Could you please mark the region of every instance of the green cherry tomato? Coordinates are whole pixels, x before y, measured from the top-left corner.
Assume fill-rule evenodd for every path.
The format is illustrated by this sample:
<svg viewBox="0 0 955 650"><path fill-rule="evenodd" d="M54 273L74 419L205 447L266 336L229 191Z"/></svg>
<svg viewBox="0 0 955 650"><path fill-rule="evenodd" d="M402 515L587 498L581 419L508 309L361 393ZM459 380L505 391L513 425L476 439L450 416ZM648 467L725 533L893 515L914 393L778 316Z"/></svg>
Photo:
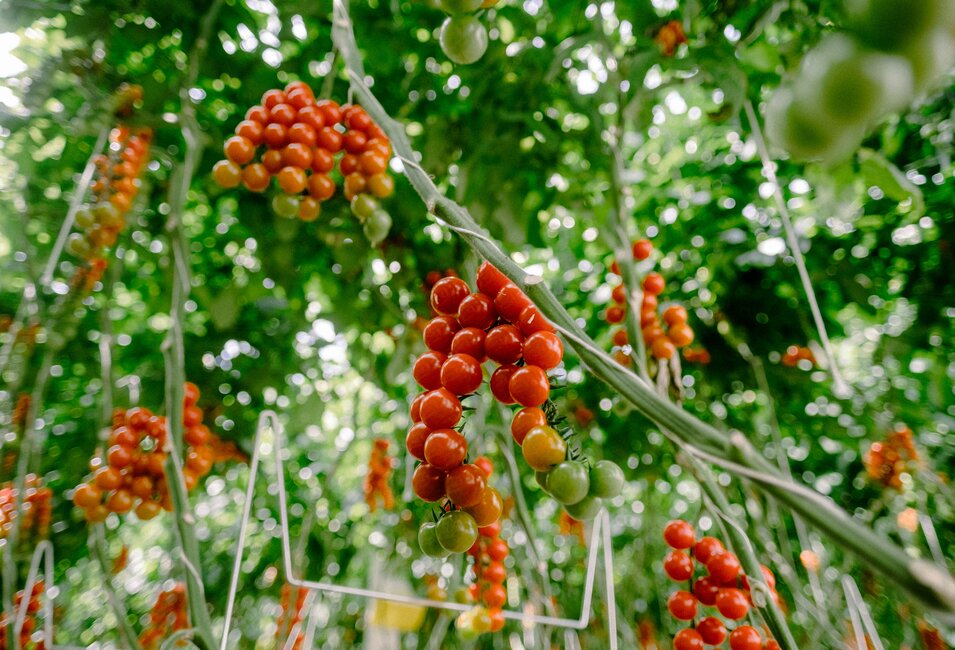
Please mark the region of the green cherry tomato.
<svg viewBox="0 0 955 650"><path fill-rule="evenodd" d="M442 10L450 14L472 13L478 10L481 6L483 0L441 0L440 5Z"/></svg>
<svg viewBox="0 0 955 650"><path fill-rule="evenodd" d="M85 208L77 211L75 218L75 223L78 228L85 230L90 229L96 222L96 218L90 210Z"/></svg>
<svg viewBox="0 0 955 650"><path fill-rule="evenodd" d="M426 522L419 527L418 538L419 545L423 553L431 557L440 558L446 557L448 553L438 541L435 522Z"/></svg>
<svg viewBox="0 0 955 650"><path fill-rule="evenodd" d="M586 497L590 488L590 481L586 467L582 463L575 461L566 461L559 464L551 470L547 479L547 487L549 492L557 501L566 506L578 503Z"/></svg>
<svg viewBox="0 0 955 650"><path fill-rule="evenodd" d="M356 195L352 198L350 206L352 212L359 220L363 221L371 217L378 207L378 203L371 195L362 193Z"/></svg>
<svg viewBox="0 0 955 650"><path fill-rule="evenodd" d="M475 62L483 56L488 46L488 33L486 28L480 20L473 16L453 16L446 19L442 26L439 37L441 48L452 62L460 64L470 64Z"/></svg>
<svg viewBox="0 0 955 650"><path fill-rule="evenodd" d="M285 218L296 218L299 210L299 198L285 193L281 193L274 196L271 203L273 211L279 216Z"/></svg>
<svg viewBox="0 0 955 650"><path fill-rule="evenodd" d="M438 522L436 528L437 540L446 551L453 553L462 553L468 550L476 541L478 534L478 528L473 517L464 511L456 510L445 514Z"/></svg>
<svg viewBox="0 0 955 650"><path fill-rule="evenodd" d="M603 499L611 499L617 496L621 493L625 480L623 472L617 464L608 460L600 460L591 468L590 475L590 495L596 497Z"/></svg>
<svg viewBox="0 0 955 650"><path fill-rule="evenodd" d="M795 159L804 161L815 160L830 163L837 162L846 158L853 153L860 143L864 132L864 125L847 125L841 126L824 117L817 107L796 100L791 90L787 88L779 88L769 102L766 117L766 128L770 141L786 151Z"/></svg>
<svg viewBox="0 0 955 650"><path fill-rule="evenodd" d="M602 505L601 499L589 495L573 505L565 506L567 513L573 518L577 520L584 521L591 520L596 517L600 510Z"/></svg>
<svg viewBox="0 0 955 650"><path fill-rule="evenodd" d="M550 472L548 471L535 471L535 479L538 485L546 492L548 491L548 480Z"/></svg>
<svg viewBox="0 0 955 650"><path fill-rule="evenodd" d="M67 242L67 247L68 252L77 257L86 258L90 255L91 249L89 242L81 235L77 233L72 233Z"/></svg>
<svg viewBox="0 0 955 650"><path fill-rule="evenodd" d="M365 222L363 228L366 237L372 245L377 245L387 237L392 225L392 220L388 212L382 209L376 209Z"/></svg>

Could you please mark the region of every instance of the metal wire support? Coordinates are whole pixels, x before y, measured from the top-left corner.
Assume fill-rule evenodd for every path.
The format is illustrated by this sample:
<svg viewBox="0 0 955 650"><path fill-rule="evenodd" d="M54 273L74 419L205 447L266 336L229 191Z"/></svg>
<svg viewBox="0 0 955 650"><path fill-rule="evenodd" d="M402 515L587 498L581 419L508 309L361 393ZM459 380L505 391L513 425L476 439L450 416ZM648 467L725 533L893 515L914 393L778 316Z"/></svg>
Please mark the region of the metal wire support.
<svg viewBox="0 0 955 650"><path fill-rule="evenodd" d="M262 454L261 438L265 429L271 429L275 438L269 448L275 464L277 495L279 510L283 565L286 580L289 584L313 591L334 593L445 610L463 612L470 609L469 605L330 583L307 580L295 575L292 564L288 508L283 459L280 452L284 445L284 429L276 413L270 410L260 412L251 456L248 482L237 541L237 549L229 587L220 650L235 646L236 640L229 637L255 490L255 486ZM575 618L569 618L529 614L523 611L507 610L503 612L505 618L521 622L525 625L538 624L573 630L586 630L590 621L598 558L598 546L603 548L602 560L605 578L610 650L617 650L616 607L613 583L613 563L609 515L603 509L594 520L589 545L587 569L580 615Z"/></svg>

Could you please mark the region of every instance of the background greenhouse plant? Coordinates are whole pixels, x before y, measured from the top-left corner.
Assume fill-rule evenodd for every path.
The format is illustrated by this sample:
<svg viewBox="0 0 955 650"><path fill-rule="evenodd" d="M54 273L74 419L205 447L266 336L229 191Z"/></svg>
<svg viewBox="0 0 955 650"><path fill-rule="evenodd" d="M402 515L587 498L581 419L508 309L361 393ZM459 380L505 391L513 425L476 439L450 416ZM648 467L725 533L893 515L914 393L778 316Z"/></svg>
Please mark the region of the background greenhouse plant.
<svg viewBox="0 0 955 650"><path fill-rule="evenodd" d="M157 595L182 583L191 644L217 648L256 423L263 408L277 411L289 435L285 459L296 566L309 578L452 599L467 582L464 561L423 558L416 535L432 509L411 495L404 444L423 320L430 318L426 277L450 269L472 284L478 265L487 258L521 286L559 330L566 352L551 395L590 458L620 461L627 479L622 495L608 501L616 568L616 603L621 647L666 647L683 626L667 612L664 526L681 518L732 547L750 577L762 563L775 572L781 607L759 607L750 624L770 630L783 647L925 647L954 641L950 555L955 532L952 489L953 197L951 76L933 75L898 113L867 120L860 145L824 164L796 160L763 138L762 119L778 89L786 93L833 38L860 29L859 9L878 12L881 2L528 2L459 9L487 30L487 50L469 65L450 61L439 36L447 15L429 2L248 2L1 3L0 313L5 315L0 343L0 481L14 506L25 500L27 473L49 487L49 530L20 529L24 519L3 519L3 609L9 613L37 542L47 534L56 556L55 640L66 646L141 647ZM392 226L371 232L340 195L326 201L314 222L275 215L273 195L219 187L212 171L236 125L265 92L300 79L322 97L361 104L391 140L394 194L377 202ZM184 472L182 405L185 381L198 385L205 423L227 449L192 491L170 479L171 511L144 522L130 514L89 525L71 500L95 453L104 453L114 408L141 406L166 416L181 457L166 456L166 477ZM471 450L494 460L495 484L512 504L501 528L509 544L507 608L579 612L587 548L563 526L558 504L540 489L510 438L510 415L488 402L468 415ZM259 484L229 647L282 647L292 598L284 583L270 466ZM80 234L94 183L96 155L121 146L109 134L119 124L149 142L137 189L97 278L74 247L58 254L58 234L69 215ZM630 299L629 340L639 342L639 282L652 267L667 281L660 305L683 304L707 364L685 357L670 382L643 347L616 347L606 315L621 277ZM317 647L382 647L390 622L386 606L328 595L312 601ZM448 614L428 610L420 627L402 632L395 647L546 647L564 642L557 630L508 624L503 631L467 639ZM370 512L361 491L376 439L389 439L396 509ZM904 424L917 454L892 480L873 474L870 447ZM583 647L607 647L606 605L597 597ZM819 311L812 312L784 219L789 219ZM936 28L912 60L932 52L945 63L944 34ZM654 245L651 260L634 262L630 244L644 236ZM945 3L914 3L942 25ZM864 47L910 49L880 40Z"/></svg>

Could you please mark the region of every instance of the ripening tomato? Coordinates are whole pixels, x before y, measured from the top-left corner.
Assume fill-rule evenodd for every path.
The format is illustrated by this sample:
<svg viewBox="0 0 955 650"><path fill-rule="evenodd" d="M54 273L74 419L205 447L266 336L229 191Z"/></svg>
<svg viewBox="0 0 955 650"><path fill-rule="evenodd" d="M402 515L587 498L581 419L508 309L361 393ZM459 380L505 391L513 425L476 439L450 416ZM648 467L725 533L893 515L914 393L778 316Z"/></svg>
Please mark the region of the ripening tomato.
<svg viewBox="0 0 955 650"><path fill-rule="evenodd" d="M519 317L523 310L533 304L520 288L513 283L509 283L500 290L494 300L495 307L499 315L504 319L512 323L518 322Z"/></svg>
<svg viewBox="0 0 955 650"><path fill-rule="evenodd" d="M283 166L297 167L303 170L310 168L312 161L312 151L309 146L298 142L293 142L281 149L281 154Z"/></svg>
<svg viewBox="0 0 955 650"><path fill-rule="evenodd" d="M151 499L144 499L135 507L135 513L138 519L145 521L155 518L161 512L162 508L159 503Z"/></svg>
<svg viewBox="0 0 955 650"><path fill-rule="evenodd" d="M721 588L717 594L716 599L716 607L723 616L733 620L738 620L745 617L749 609L749 603L745 595L741 590L734 588Z"/></svg>
<svg viewBox="0 0 955 650"><path fill-rule="evenodd" d="M271 107L269 118L271 123L276 123L288 127L294 124L297 113L297 109L289 104L285 103L281 103Z"/></svg>
<svg viewBox="0 0 955 650"><path fill-rule="evenodd" d="M314 97L309 89L298 87L287 92L288 103L297 109L301 109L314 103Z"/></svg>
<svg viewBox="0 0 955 650"><path fill-rule="evenodd" d="M327 124L337 124L341 122L343 117L342 111L338 103L333 100L327 99L323 99L315 103L322 112Z"/></svg>
<svg viewBox="0 0 955 650"><path fill-rule="evenodd" d="M673 357L676 352L676 348L673 342L666 336L661 336L654 340L651 346L651 350L654 357L658 359L669 359Z"/></svg>
<svg viewBox="0 0 955 650"><path fill-rule="evenodd" d="M678 324L671 326L668 333L669 338L676 347L685 347L691 344L695 337L693 329L685 323L678 323Z"/></svg>
<svg viewBox="0 0 955 650"><path fill-rule="evenodd" d="M112 445L107 452L107 459L110 467L120 469L129 466L133 460L133 452L130 448L119 445Z"/></svg>
<svg viewBox="0 0 955 650"><path fill-rule="evenodd" d="M491 560L501 562L509 555L509 548L507 544L503 539L498 538L493 540L487 545L486 554Z"/></svg>
<svg viewBox="0 0 955 650"><path fill-rule="evenodd" d="M605 314L605 318L608 323L615 324L621 323L625 318L626 314L626 310L619 305L611 305L607 310Z"/></svg>
<svg viewBox="0 0 955 650"><path fill-rule="evenodd" d="M478 526L483 527L493 526L500 518L503 511L503 500L499 492L488 485L482 494L478 503L470 507L466 508L466 511L473 516Z"/></svg>
<svg viewBox="0 0 955 650"><path fill-rule="evenodd" d="M479 267L476 274L476 284L479 291L494 300L500 292L510 281L506 276L488 261L484 261Z"/></svg>
<svg viewBox="0 0 955 650"><path fill-rule="evenodd" d="M464 327L453 335L450 347L451 354L456 354L463 353L471 356L483 363L487 358L485 350L485 343L486 335L484 331L475 327Z"/></svg>
<svg viewBox="0 0 955 650"><path fill-rule="evenodd" d="M355 130L350 130L343 135L343 147L348 154L357 155L365 151L368 139L365 133ZM356 169L359 160L355 159Z"/></svg>
<svg viewBox="0 0 955 650"><path fill-rule="evenodd" d="M668 599L668 610L675 619L686 621L691 620L696 617L698 606L698 601L691 593L684 591L675 591Z"/></svg>
<svg viewBox="0 0 955 650"><path fill-rule="evenodd" d="M511 396L515 401L523 406L539 406L548 400L550 387L547 375L543 369L536 366L529 365L520 368L512 374L508 385Z"/></svg>
<svg viewBox="0 0 955 650"><path fill-rule="evenodd" d="M334 182L328 175L321 173L315 173L310 176L308 180L308 189L310 196L320 201L326 201L334 195L336 187Z"/></svg>
<svg viewBox="0 0 955 650"><path fill-rule="evenodd" d="M224 145L224 152L227 158L239 165L244 165L251 161L255 154L255 147L249 139L241 136L234 136L227 139Z"/></svg>
<svg viewBox="0 0 955 650"><path fill-rule="evenodd" d="M422 422L416 422L410 429L406 437L406 448L411 455L421 461L425 461L424 447L427 440L432 431L429 427Z"/></svg>
<svg viewBox="0 0 955 650"><path fill-rule="evenodd" d="M288 166L282 168L277 175L277 180L280 188L287 194L298 194L304 191L307 185L307 178L303 169L298 167Z"/></svg>
<svg viewBox="0 0 955 650"><path fill-rule="evenodd" d="M464 436L452 429L441 429L432 432L426 437L423 449L426 462L440 470L447 472L462 464L467 455L468 446Z"/></svg>
<svg viewBox="0 0 955 650"><path fill-rule="evenodd" d="M342 135L337 131L329 126L325 126L318 130L317 142L320 147L329 151L335 153L341 150L343 141Z"/></svg>
<svg viewBox="0 0 955 650"><path fill-rule="evenodd" d="M523 358L527 364L540 367L544 370L550 370L559 364L563 355L563 346L557 335L551 332L541 331L530 335L523 343Z"/></svg>
<svg viewBox="0 0 955 650"><path fill-rule="evenodd" d="M319 217L321 210L321 204L317 199L310 196L307 196L300 199L300 202L298 216L302 221L310 222L315 220Z"/></svg>
<svg viewBox="0 0 955 650"><path fill-rule="evenodd" d="M366 151L360 155L360 172L366 176L371 176L385 172L388 167L388 158L375 151Z"/></svg>
<svg viewBox="0 0 955 650"><path fill-rule="evenodd" d="M741 570L741 566L735 554L726 551L712 554L706 565L709 576L719 583L724 584L734 583L739 575Z"/></svg>
<svg viewBox="0 0 955 650"><path fill-rule="evenodd" d="M613 345L621 347L627 345L629 342L629 338L626 330L622 328L615 331L613 335L612 339Z"/></svg>
<svg viewBox="0 0 955 650"><path fill-rule="evenodd" d="M487 478L490 478L493 473L493 465L491 461L487 456L481 456L474 460L474 463L477 467L482 470Z"/></svg>
<svg viewBox="0 0 955 650"><path fill-rule="evenodd" d="M441 387L441 370L447 358L446 355L440 352L431 351L421 355L415 362L413 368L413 375L418 384L427 390L432 390Z"/></svg>
<svg viewBox="0 0 955 650"><path fill-rule="evenodd" d="M502 584L506 579L506 569L503 563L498 561L491 561L482 573L482 578L493 584Z"/></svg>
<svg viewBox="0 0 955 650"><path fill-rule="evenodd" d="M285 166L284 157L281 150L274 149L269 149L261 155L261 164L268 170L269 174L277 174L279 170Z"/></svg>
<svg viewBox="0 0 955 650"><path fill-rule="evenodd" d="M269 172L263 164L259 163L254 163L244 168L242 172L243 184L249 190L255 192L262 192L268 187L271 178Z"/></svg>
<svg viewBox="0 0 955 650"><path fill-rule="evenodd" d="M359 131L367 131L373 126L373 120L361 106L353 105L348 115L347 124L350 129L355 129Z"/></svg>
<svg viewBox="0 0 955 650"><path fill-rule="evenodd" d="M524 407L515 414L512 420L511 427L511 432L514 439L518 445L522 445L527 432L536 427L542 427L547 425L547 419L543 410L537 407Z"/></svg>
<svg viewBox="0 0 955 650"><path fill-rule="evenodd" d="M460 328L458 320L451 316L437 316L428 322L423 331L423 337L425 345L431 350L447 354L451 352L453 339Z"/></svg>
<svg viewBox="0 0 955 650"><path fill-rule="evenodd" d="M713 555L725 551L723 544L717 539L713 537L707 536L700 539L693 547L693 554L697 561L705 565L710 560Z"/></svg>
<svg viewBox="0 0 955 650"><path fill-rule="evenodd" d="M614 287L611 294L613 301L621 305L626 304L627 294L626 289L623 284L619 284Z"/></svg>
<svg viewBox="0 0 955 650"><path fill-rule="evenodd" d="M483 378L481 363L471 355L465 354L452 354L442 365L440 376L442 385L453 393L460 395L466 395L475 392L481 385Z"/></svg>
<svg viewBox="0 0 955 650"><path fill-rule="evenodd" d="M652 243L646 239L635 240L632 247L632 252L634 259L642 261L649 257L653 249Z"/></svg>
<svg viewBox="0 0 955 650"><path fill-rule="evenodd" d="M455 277L445 277L441 279L432 287L430 299L432 307L440 314L452 315L456 315L460 305L467 296L470 295L470 290L467 284L462 279Z"/></svg>
<svg viewBox="0 0 955 650"><path fill-rule="evenodd" d="M678 549L687 549L692 547L695 542L695 532L691 524L683 520L675 520L668 523L663 532L664 539L671 548Z"/></svg>
<svg viewBox="0 0 955 650"><path fill-rule="evenodd" d="M646 294L657 296L661 294L665 287L665 280L658 272L650 272L645 277L643 281L643 289Z"/></svg>
<svg viewBox="0 0 955 650"><path fill-rule="evenodd" d="M262 104L266 109L270 109L276 105L287 102L287 95L282 90L276 89L272 89L265 92L262 98Z"/></svg>
<svg viewBox="0 0 955 650"><path fill-rule="evenodd" d="M702 604L707 606L711 606L715 605L717 595L721 587L710 577L703 577L694 581L693 586L693 593Z"/></svg>
<svg viewBox="0 0 955 650"><path fill-rule="evenodd" d="M687 322L688 317L687 310L681 305L670 305L663 313L663 319L666 324L671 327L675 325Z"/></svg>
<svg viewBox="0 0 955 650"><path fill-rule="evenodd" d="M260 123L264 127L268 122L268 118L269 114L267 109L263 106L256 105L249 108L245 115L245 120L254 121Z"/></svg>
<svg viewBox="0 0 955 650"><path fill-rule="evenodd" d="M112 512L120 514L128 512L132 509L134 502L134 498L128 490L124 489L117 489L110 494L106 502L106 507Z"/></svg>
<svg viewBox="0 0 955 650"><path fill-rule="evenodd" d="M521 445L524 458L534 470L543 472L548 471L554 466L564 461L566 457L566 443L556 430L546 425L532 428L526 433Z"/></svg>
<svg viewBox="0 0 955 650"><path fill-rule="evenodd" d="M263 139L267 147L274 149L278 149L286 145L288 141L286 126L276 123L270 123L265 128L263 134Z"/></svg>
<svg viewBox="0 0 955 650"><path fill-rule="evenodd" d="M497 314L492 300L484 294L478 293L472 293L464 298L459 305L457 315L462 327L472 327L481 330L486 330L494 324L497 318Z"/></svg>
<svg viewBox="0 0 955 650"><path fill-rule="evenodd" d="M489 358L501 364L513 364L520 359L523 352L523 339L517 327L509 324L503 324L490 329L487 333L485 340L485 352Z"/></svg>
<svg viewBox="0 0 955 650"><path fill-rule="evenodd" d="M348 176L349 174L356 173L359 169L359 161L357 156L352 154L346 154L339 160L339 171L344 176Z"/></svg>
<svg viewBox="0 0 955 650"><path fill-rule="evenodd" d="M674 636L673 645L673 650L704 650L704 643L702 637L695 629L689 628L680 631Z"/></svg>
<svg viewBox="0 0 955 650"><path fill-rule="evenodd" d="M445 487L446 473L426 463L422 463L415 471L412 478L412 485L414 493L421 499L428 502L437 502L445 496Z"/></svg>
<svg viewBox="0 0 955 650"><path fill-rule="evenodd" d="M229 160L221 160L216 163L213 168L213 177L216 183L220 186L227 189L236 187L241 183L242 175L241 167L236 163Z"/></svg>
<svg viewBox="0 0 955 650"><path fill-rule="evenodd" d="M334 167L334 155L326 149L320 148L314 148L312 151L312 163L311 167L313 172L317 174L328 174Z"/></svg>
<svg viewBox="0 0 955 650"><path fill-rule="evenodd" d="M744 625L736 628L730 633L729 642L731 650L763 650L762 638L758 631L753 627Z"/></svg>
<svg viewBox="0 0 955 650"><path fill-rule="evenodd" d="M461 508L468 508L476 505L480 502L487 487L487 480L483 472L472 463L459 466L448 472L445 482L445 488L449 499L457 506Z"/></svg>
<svg viewBox="0 0 955 650"><path fill-rule="evenodd" d="M725 625L720 619L710 616L704 618L697 623L696 629L700 634L704 642L708 645L718 646L726 639L727 633Z"/></svg>
<svg viewBox="0 0 955 650"><path fill-rule="evenodd" d="M424 397L425 393L419 393L412 401L410 407L410 417L413 423L421 422L420 409L421 403Z"/></svg>
<svg viewBox="0 0 955 650"><path fill-rule="evenodd" d="M496 584L490 584L485 590L482 596L483 601L486 606L493 609L500 608L506 603L507 597L507 593L503 586Z"/></svg>
<svg viewBox="0 0 955 650"><path fill-rule="evenodd" d="M84 509L85 518L86 518L88 522L95 523L103 522L108 516L110 512L105 505L100 504Z"/></svg>
<svg viewBox="0 0 955 650"><path fill-rule="evenodd" d="M244 120L239 123L234 131L236 135L246 138L252 145L257 146L261 145L263 141L264 124L254 120Z"/></svg>
<svg viewBox="0 0 955 650"><path fill-rule="evenodd" d="M142 499L150 499L154 491L154 481L148 476L141 475L135 477L129 487L130 491L133 495Z"/></svg>
<svg viewBox="0 0 955 650"><path fill-rule="evenodd" d="M371 175L367 180L367 189L375 196L379 198L385 198L391 195L394 191L394 181L392 177L386 173Z"/></svg>
<svg viewBox="0 0 955 650"><path fill-rule="evenodd" d="M77 507L84 508L90 508L100 504L102 497L102 489L91 483L89 484L85 483L79 485L74 491L73 502Z"/></svg>
<svg viewBox="0 0 955 650"><path fill-rule="evenodd" d="M523 336L527 337L537 332L554 332L554 327L543 315L536 306L530 305L523 310L519 315L517 324Z"/></svg>
<svg viewBox="0 0 955 650"><path fill-rule="evenodd" d="M684 581L688 580L692 577L694 566L692 558L685 552L678 550L672 550L666 556L663 563L664 570L671 579L677 581Z"/></svg>
<svg viewBox="0 0 955 650"><path fill-rule="evenodd" d="M422 421L432 429L450 428L456 425L461 417L463 409L459 399L447 389L440 388L428 392L422 400L420 410Z"/></svg>
<svg viewBox="0 0 955 650"><path fill-rule="evenodd" d="M490 386L492 394L497 401L503 404L511 404L515 403L515 399L511 396L509 387L511 378L518 369L518 367L510 364L506 364L498 367L492 374L490 380Z"/></svg>
<svg viewBox="0 0 955 650"><path fill-rule="evenodd" d="M367 179L361 174L356 172L346 176L343 185L343 193L346 199L350 201L356 196L365 192L367 185Z"/></svg>

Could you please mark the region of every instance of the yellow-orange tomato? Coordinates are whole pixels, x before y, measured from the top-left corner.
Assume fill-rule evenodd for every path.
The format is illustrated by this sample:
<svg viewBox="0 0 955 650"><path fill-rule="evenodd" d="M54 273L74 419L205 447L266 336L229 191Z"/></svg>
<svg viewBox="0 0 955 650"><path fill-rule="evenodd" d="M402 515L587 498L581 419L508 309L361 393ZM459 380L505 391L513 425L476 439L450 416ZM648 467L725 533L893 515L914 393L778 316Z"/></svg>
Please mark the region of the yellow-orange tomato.
<svg viewBox="0 0 955 650"><path fill-rule="evenodd" d="M270 175L266 167L260 163L256 163L247 166L243 169L242 174L243 183L248 190L255 192L262 192L268 187L270 179Z"/></svg>
<svg viewBox="0 0 955 650"><path fill-rule="evenodd" d="M298 215L301 220L308 222L316 220L320 214L321 206L319 200L310 196L302 198L300 202Z"/></svg>
<svg viewBox="0 0 955 650"><path fill-rule="evenodd" d="M371 175L367 180L367 189L375 196L379 198L385 198L391 195L394 191L394 180L389 174L385 173Z"/></svg>
<svg viewBox="0 0 955 650"><path fill-rule="evenodd" d="M309 194L316 199L320 201L324 201L330 198L334 195L336 187L334 181L328 176L324 174L312 174L308 180L308 184Z"/></svg>
<svg viewBox="0 0 955 650"><path fill-rule="evenodd" d="M344 195L346 199L350 201L355 196L363 192L366 188L367 183L365 177L358 173L353 173L345 177L344 186Z"/></svg>
<svg viewBox="0 0 955 650"><path fill-rule="evenodd" d="M288 166L281 169L277 175L277 180L280 187L283 191L289 194L299 194L306 188L307 180L304 170L298 167Z"/></svg>
<svg viewBox="0 0 955 650"><path fill-rule="evenodd" d="M254 156L255 151L255 147L250 140L242 136L234 136L226 140L224 147L225 154L228 159L240 165L244 165L251 161Z"/></svg>

